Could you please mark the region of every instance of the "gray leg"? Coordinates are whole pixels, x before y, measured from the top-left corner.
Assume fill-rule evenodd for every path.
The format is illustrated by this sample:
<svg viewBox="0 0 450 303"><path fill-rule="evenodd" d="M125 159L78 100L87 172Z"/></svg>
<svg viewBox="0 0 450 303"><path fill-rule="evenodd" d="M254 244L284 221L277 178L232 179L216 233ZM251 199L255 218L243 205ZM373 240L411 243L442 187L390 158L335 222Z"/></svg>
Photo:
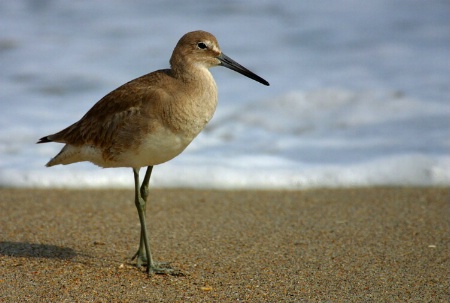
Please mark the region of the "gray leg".
<svg viewBox="0 0 450 303"><path fill-rule="evenodd" d="M139 189L139 169L133 169L135 184L135 204L138 212L141 228L141 232L139 249L135 256L138 258L138 266L141 266L141 264L146 263L147 267L147 272L149 275L156 274L164 274L181 275L181 272L173 269L169 267L164 263L157 263L153 261L149 244L147 231L145 211L146 207L146 199L148 195L148 185L151 173L152 167L148 167L142 186ZM145 199L142 197L142 193L144 193Z"/></svg>
<svg viewBox="0 0 450 303"><path fill-rule="evenodd" d="M145 217L146 209L146 204L148 195L149 187L149 183L153 167L154 166L148 166L144 179L140 188L140 192L142 200L144 201L144 203L142 207L144 215ZM147 258L145 248L145 237L141 226L141 231L139 248L135 255L132 258L133 261L136 257L137 259L137 267L141 267L143 265L147 264ZM136 179L136 174L135 177Z"/></svg>
<svg viewBox="0 0 450 303"><path fill-rule="evenodd" d="M145 176L140 189L141 196L145 202L146 201L147 201L148 192L149 184L150 179L153 167L154 166L148 166L147 169Z"/></svg>

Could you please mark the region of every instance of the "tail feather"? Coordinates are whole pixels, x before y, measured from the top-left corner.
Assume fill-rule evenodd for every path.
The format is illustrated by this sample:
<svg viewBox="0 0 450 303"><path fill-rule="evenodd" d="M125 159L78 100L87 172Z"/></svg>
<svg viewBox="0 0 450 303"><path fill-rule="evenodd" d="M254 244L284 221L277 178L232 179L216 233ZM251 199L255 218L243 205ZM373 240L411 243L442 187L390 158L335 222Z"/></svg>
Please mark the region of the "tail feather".
<svg viewBox="0 0 450 303"><path fill-rule="evenodd" d="M41 138L40 138L38 142L37 143L37 144L44 143L52 142L51 138L50 140L49 137L50 136L46 136Z"/></svg>

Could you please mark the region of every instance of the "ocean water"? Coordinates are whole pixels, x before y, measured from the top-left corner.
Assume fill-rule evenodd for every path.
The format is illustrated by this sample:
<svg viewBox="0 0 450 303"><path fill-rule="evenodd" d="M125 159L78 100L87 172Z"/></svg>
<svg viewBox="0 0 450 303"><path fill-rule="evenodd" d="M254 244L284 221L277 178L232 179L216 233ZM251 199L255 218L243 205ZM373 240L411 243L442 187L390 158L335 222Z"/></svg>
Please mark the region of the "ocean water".
<svg viewBox="0 0 450 303"><path fill-rule="evenodd" d="M211 123L178 158L154 168L152 184L159 187L295 189L299 188L392 185L446 186L450 185L449 98L449 26L447 1L398 0L286 1L269 0L237 1L108 1L82 1L19 0L0 2L0 186L27 187L108 187L133 188L133 177L130 168L101 169L87 162L47 168L44 164L62 148L61 144L34 144L41 137L56 132L76 121L105 94L127 81L154 70L168 67L168 60L177 41L186 32L199 29L210 31L217 37L224 53L269 81L271 86L267 87L224 68L211 69L219 88L219 107Z"/></svg>

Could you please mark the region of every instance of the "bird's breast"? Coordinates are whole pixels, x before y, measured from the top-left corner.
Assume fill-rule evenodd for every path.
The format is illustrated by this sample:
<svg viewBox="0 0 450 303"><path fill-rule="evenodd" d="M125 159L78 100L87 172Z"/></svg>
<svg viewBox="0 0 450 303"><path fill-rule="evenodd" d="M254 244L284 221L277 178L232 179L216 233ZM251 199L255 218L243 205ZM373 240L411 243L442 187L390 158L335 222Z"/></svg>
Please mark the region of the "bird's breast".
<svg viewBox="0 0 450 303"><path fill-rule="evenodd" d="M164 115L163 124L164 124L175 133L185 137L188 140L192 140L203 130L206 125L212 118L215 112L218 102L217 89L214 81L211 76L212 82L207 81L208 85L199 86L190 91L188 90L170 103Z"/></svg>

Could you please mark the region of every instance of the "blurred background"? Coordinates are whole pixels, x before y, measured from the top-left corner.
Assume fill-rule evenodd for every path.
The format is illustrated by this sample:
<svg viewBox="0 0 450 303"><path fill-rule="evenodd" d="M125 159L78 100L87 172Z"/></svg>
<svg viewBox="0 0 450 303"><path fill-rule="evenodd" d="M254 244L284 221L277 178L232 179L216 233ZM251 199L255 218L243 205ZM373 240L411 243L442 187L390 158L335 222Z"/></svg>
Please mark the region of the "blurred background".
<svg viewBox="0 0 450 303"><path fill-rule="evenodd" d="M212 122L180 157L155 168L152 183L159 187L233 188L296 188L390 185L448 185L450 181L449 130L449 34L448 1L399 0L283 1L274 0L232 1L85 1L17 0L0 2L0 186L29 187L132 187L131 170L126 168L101 170L88 162L47 169L44 164L62 148L61 144L35 145L38 138L58 131L75 122L103 96L125 82L157 69L166 68L172 51L179 38L188 31L200 29L214 33L224 53L269 81L271 86L267 87L221 67L211 69L219 88L219 106Z"/></svg>

